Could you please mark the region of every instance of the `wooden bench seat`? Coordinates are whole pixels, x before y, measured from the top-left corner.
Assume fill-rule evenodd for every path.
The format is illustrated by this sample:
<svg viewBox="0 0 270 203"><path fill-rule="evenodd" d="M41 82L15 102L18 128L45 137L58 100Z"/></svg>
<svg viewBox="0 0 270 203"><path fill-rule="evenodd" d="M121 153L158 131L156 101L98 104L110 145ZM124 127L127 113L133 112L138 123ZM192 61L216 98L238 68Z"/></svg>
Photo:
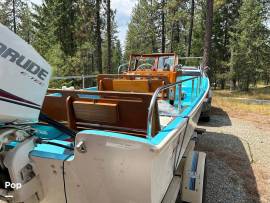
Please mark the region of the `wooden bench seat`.
<svg viewBox="0 0 270 203"><path fill-rule="evenodd" d="M96 102L93 100L88 99L86 100L79 99L72 101L72 97L68 97L66 103L67 101L67 108L72 107L74 112L74 116L75 116L77 121L80 122L90 122L97 123L116 124L119 120L119 116L118 103L113 101L107 102Z"/></svg>
<svg viewBox="0 0 270 203"><path fill-rule="evenodd" d="M148 93L154 92L157 88L164 85L165 84L164 81L156 79L150 80L144 80L146 79L138 80L133 80L119 79L115 79L104 78L104 79L99 81L99 90L102 91L110 91L129 92Z"/></svg>
<svg viewBox="0 0 270 203"><path fill-rule="evenodd" d="M69 127L75 130L84 129L98 129L111 130L111 131L138 135L142 136L142 134L146 135L147 123L148 109L152 96L151 94L133 93L108 92L65 90L54 90L49 93L59 93L60 95L46 95L44 102L42 112L46 114L55 120L67 122ZM159 120L157 114L155 127L152 134L156 134L160 129ZM99 95L100 99L81 98L77 95Z"/></svg>
<svg viewBox="0 0 270 203"><path fill-rule="evenodd" d="M168 78L165 76L161 76L131 75L98 75L97 79L98 81L98 89L101 91L110 91L129 92L150 93L152 93L156 91L156 89L168 83Z"/></svg>
<svg viewBox="0 0 270 203"><path fill-rule="evenodd" d="M167 78L167 81L170 83L175 83L176 81L177 75L178 77L181 73L174 71L160 71L144 70L138 70L134 71L130 71L126 74L131 74L145 76L150 76L154 77Z"/></svg>

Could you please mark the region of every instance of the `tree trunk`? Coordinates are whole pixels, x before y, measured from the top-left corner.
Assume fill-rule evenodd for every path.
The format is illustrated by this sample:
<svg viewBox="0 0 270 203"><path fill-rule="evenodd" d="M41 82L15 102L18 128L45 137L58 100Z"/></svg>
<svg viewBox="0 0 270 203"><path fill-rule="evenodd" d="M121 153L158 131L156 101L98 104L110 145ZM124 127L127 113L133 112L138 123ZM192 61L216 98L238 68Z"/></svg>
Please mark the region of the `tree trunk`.
<svg viewBox="0 0 270 203"><path fill-rule="evenodd" d="M211 48L211 38L212 34L213 16L213 0L205 0L207 1L206 12L207 12L206 15L205 33L204 41L204 45L203 62L203 66L207 66L209 65L209 61Z"/></svg>
<svg viewBox="0 0 270 203"><path fill-rule="evenodd" d="M194 16L195 4L195 0L191 0L191 5L190 20L190 25L188 37L188 41L187 54L186 54L188 58L190 56L191 52L192 40L193 26Z"/></svg>
<svg viewBox="0 0 270 203"><path fill-rule="evenodd" d="M154 18L153 5L154 7L153 3L153 0L151 0L150 3L150 10L149 8L150 16L150 28L151 30L155 30L155 27L153 23L155 19ZM151 36L151 37L152 53L156 53L157 52L156 39L156 35L152 33Z"/></svg>
<svg viewBox="0 0 270 203"><path fill-rule="evenodd" d="M17 0L13 0L12 2L13 10L12 8L13 20L13 27L14 33L17 33L16 18L16 10L15 6L16 8L15 4L16 2L15 1Z"/></svg>
<svg viewBox="0 0 270 203"><path fill-rule="evenodd" d="M111 5L111 0L107 0L107 44L108 42L107 54L108 54L107 58L108 62L107 60L108 68L108 73L111 73L112 71L112 54L111 37L111 7L110 3Z"/></svg>
<svg viewBox="0 0 270 203"><path fill-rule="evenodd" d="M223 79L221 79L221 89L224 90L225 88L225 80Z"/></svg>
<svg viewBox="0 0 270 203"><path fill-rule="evenodd" d="M165 0L162 0L162 15L161 13L162 17L161 15L162 19L162 35L161 39L162 41L161 46L162 44L161 48L161 52L164 53L165 53L165 39L166 41L165 32L165 14L164 12Z"/></svg>
<svg viewBox="0 0 270 203"><path fill-rule="evenodd" d="M175 26L175 22L176 21L172 20L171 25L171 37L170 48L170 52L173 53L174 51L174 38L175 34L174 36ZM168 12L171 12L173 16L175 16L176 10L176 8L171 8L173 9Z"/></svg>
<svg viewBox="0 0 270 203"><path fill-rule="evenodd" d="M236 90L235 89L235 79L234 72L235 74L234 67L234 63L233 65L234 61L234 51L235 50L231 49L231 53L230 64L230 91Z"/></svg>
<svg viewBox="0 0 270 203"><path fill-rule="evenodd" d="M100 12L100 8L101 0L96 0L96 59L97 71L98 69L99 73L102 73L102 47L101 30L101 23Z"/></svg>
<svg viewBox="0 0 270 203"><path fill-rule="evenodd" d="M171 53L174 51L173 48L174 39L173 41L174 32L174 24L172 21L171 26L171 37L170 50Z"/></svg>

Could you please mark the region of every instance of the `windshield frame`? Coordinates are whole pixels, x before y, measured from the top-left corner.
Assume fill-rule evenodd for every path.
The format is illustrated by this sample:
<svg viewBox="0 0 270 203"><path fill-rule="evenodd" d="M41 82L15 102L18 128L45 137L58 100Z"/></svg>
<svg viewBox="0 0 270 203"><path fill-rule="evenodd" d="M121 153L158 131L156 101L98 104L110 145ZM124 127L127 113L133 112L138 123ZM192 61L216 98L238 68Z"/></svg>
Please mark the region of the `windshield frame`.
<svg viewBox="0 0 270 203"><path fill-rule="evenodd" d="M137 70L140 65L138 65L139 61L142 60L146 62L141 64L152 64L151 70L167 71L174 71L175 67L178 63L178 58L176 54L172 53L167 53L169 54L134 54L130 55L130 58L128 68L129 71L137 71ZM170 64L169 62L170 67L166 70L165 69L164 67L160 67L160 61L162 58L166 60L167 59L171 60ZM148 63L147 60L152 60L153 64L152 63ZM167 63L162 63L165 64Z"/></svg>

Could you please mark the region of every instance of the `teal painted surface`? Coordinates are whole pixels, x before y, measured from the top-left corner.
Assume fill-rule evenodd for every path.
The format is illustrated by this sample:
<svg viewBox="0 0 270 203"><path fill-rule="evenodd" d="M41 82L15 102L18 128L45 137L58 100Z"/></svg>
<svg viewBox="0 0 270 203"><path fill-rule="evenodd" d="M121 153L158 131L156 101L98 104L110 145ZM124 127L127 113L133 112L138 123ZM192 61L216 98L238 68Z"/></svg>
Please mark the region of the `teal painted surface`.
<svg viewBox="0 0 270 203"><path fill-rule="evenodd" d="M35 135L40 138L45 139L50 139L63 140L71 138L64 133L51 126L47 125L41 125L37 124L32 126L36 131Z"/></svg>
<svg viewBox="0 0 270 203"><path fill-rule="evenodd" d="M150 139L141 138L134 136L118 133L109 132L97 130L89 130L83 131L83 133L88 134L93 134L103 136L120 138L121 139L126 139L134 141L139 142L155 145L159 144L168 134L170 132L182 123L196 105L199 102L207 88L209 84L208 78L204 77L206 78L202 78L200 92L196 93L194 92L192 95L192 81L187 81L183 83L182 84L182 92L185 93L185 97L183 101L182 99L181 105L184 110L179 116L175 118L172 122L159 132L156 136L149 140ZM175 108L177 108L178 103L177 101L179 97L178 92L178 86L176 90L175 104ZM177 77L177 81L182 80L189 78L192 78L189 76L188 76ZM198 83L198 79L194 79L194 91L195 91Z"/></svg>
<svg viewBox="0 0 270 203"><path fill-rule="evenodd" d="M125 134L109 132L105 131L97 130L84 130L79 133L89 134L89 136L94 135L110 137L114 137L116 138L130 140L136 142L143 143L151 145L157 145L173 130L186 121L186 118L191 112L197 104L201 99L207 89L209 85L209 80L205 76L201 81L200 91L192 94L192 81L187 81L182 84L182 91L185 95L184 100L181 101L181 105L184 109L178 117L177 117L164 128L154 137L150 139L142 138ZM51 146L37 146L34 151L33 156L37 156L40 155L44 156L43 152L48 152L51 156L56 156L58 160L58 154L65 156L65 151L63 148L50 145ZM177 87L176 91L175 104L174 104L177 109L179 95L178 92L179 92ZM59 135L59 132L50 129L42 129L50 131L51 136L54 135L54 136ZM195 78L194 83L194 90L195 92L199 80ZM183 76L178 78L177 77L177 81L191 77L189 76ZM96 87L92 88L87 88L87 90L95 90ZM68 143L70 142L61 141L64 143ZM51 155L53 153L55 155Z"/></svg>
<svg viewBox="0 0 270 203"><path fill-rule="evenodd" d="M209 84L208 78L202 78L200 91L197 95L194 93L193 97L191 93L192 87L192 81L187 81L182 84L182 90L186 95L186 96L182 102L182 108L186 109L168 125L163 129L154 137L151 139L141 138L134 136L123 134L103 131L95 130L90 130L82 131L81 133L89 134L90 135L92 134L102 136L119 138L120 139L124 139L131 140L137 142L146 143L152 145L158 145L168 134L169 133L183 122L185 122L185 119L200 100L201 99ZM177 91L175 99L176 100L175 105L176 109L178 103L177 101L179 97L178 92L178 87L176 91ZM189 78L191 77L189 76L185 76L177 78L177 81L182 80ZM194 81L194 91L199 81L197 78Z"/></svg>
<svg viewBox="0 0 270 203"><path fill-rule="evenodd" d="M96 86L94 87L85 88L85 90L93 91L97 91L98 89L98 87Z"/></svg>
<svg viewBox="0 0 270 203"><path fill-rule="evenodd" d="M64 154L67 149L53 145L47 144L37 144L37 145L34 149L34 150L39 151L46 151L52 153L60 154ZM50 142L61 144L67 146L71 146L72 143L64 141L58 140L51 140Z"/></svg>
<svg viewBox="0 0 270 203"><path fill-rule="evenodd" d="M40 151L34 150L30 152L30 156L35 157L45 158L49 159L60 160L67 160L69 161L74 159L74 155L70 154L63 154L65 153L61 154L48 152L46 150L42 151Z"/></svg>
<svg viewBox="0 0 270 203"><path fill-rule="evenodd" d="M73 152L64 148L53 145L47 144L38 144L30 154L30 156L40 157L45 158L51 159L64 160L69 157L68 161L74 158L73 153ZM57 140L51 140L51 142L52 142L68 146L70 147L71 145L71 143L69 142Z"/></svg>
<svg viewBox="0 0 270 203"><path fill-rule="evenodd" d="M79 97L82 98L98 99L101 97L97 95L92 95L78 94ZM60 93L52 93L54 94L50 94L49 96L60 97L62 97L62 94Z"/></svg>
<svg viewBox="0 0 270 203"><path fill-rule="evenodd" d="M150 140L150 143L154 145L158 145L172 130L178 127L181 123L185 121L185 119L191 112L201 99L203 96L208 87L209 83L209 82L208 78L203 78L201 84L201 88L200 92L196 95L192 96L191 94L192 90L192 81L187 81L183 83L182 84L182 92L186 94L185 95L184 100L181 101L181 105L184 110L179 116L179 117L175 118L172 122L158 133L155 137ZM178 105L179 92L177 86L176 91L176 95L174 104L176 109ZM183 76L177 78L177 81L182 80L189 78L192 78L189 76ZM194 90L198 83L198 79L194 79Z"/></svg>
<svg viewBox="0 0 270 203"><path fill-rule="evenodd" d="M89 134L90 137L92 135L90 134L96 135L108 137L113 137L122 139L133 140L133 141L145 143L150 144L149 140L146 140L148 139L138 137L125 134L112 132L97 130L82 130L84 131L80 131L80 133Z"/></svg>
<svg viewBox="0 0 270 203"><path fill-rule="evenodd" d="M157 145L160 144L161 141L167 136L168 136L168 134L178 126L182 124L181 123L185 121L185 119L183 117L179 116L180 117L177 117L168 125L163 129L154 137L150 140L149 139L149 143L153 145Z"/></svg>

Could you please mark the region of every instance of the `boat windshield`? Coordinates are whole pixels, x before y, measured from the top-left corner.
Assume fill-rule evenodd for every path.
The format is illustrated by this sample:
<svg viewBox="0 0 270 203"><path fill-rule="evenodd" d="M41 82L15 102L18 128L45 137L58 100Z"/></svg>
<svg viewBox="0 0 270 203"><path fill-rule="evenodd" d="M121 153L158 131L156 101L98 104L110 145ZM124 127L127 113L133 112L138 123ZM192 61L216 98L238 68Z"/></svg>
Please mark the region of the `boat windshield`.
<svg viewBox="0 0 270 203"><path fill-rule="evenodd" d="M130 65L130 69L131 71L142 70L152 70L169 71L173 68L175 59L175 56L158 56L152 55L154 56L132 56L131 58Z"/></svg>
<svg viewBox="0 0 270 203"><path fill-rule="evenodd" d="M159 57L158 64L158 69L161 70L165 70L169 71L171 68L172 67L174 66L174 57L172 56L161 56L163 57Z"/></svg>
<svg viewBox="0 0 270 203"><path fill-rule="evenodd" d="M138 59L137 58L136 70L145 69L149 69L150 71L153 67L154 69L155 62L155 58L149 57L142 57Z"/></svg>

